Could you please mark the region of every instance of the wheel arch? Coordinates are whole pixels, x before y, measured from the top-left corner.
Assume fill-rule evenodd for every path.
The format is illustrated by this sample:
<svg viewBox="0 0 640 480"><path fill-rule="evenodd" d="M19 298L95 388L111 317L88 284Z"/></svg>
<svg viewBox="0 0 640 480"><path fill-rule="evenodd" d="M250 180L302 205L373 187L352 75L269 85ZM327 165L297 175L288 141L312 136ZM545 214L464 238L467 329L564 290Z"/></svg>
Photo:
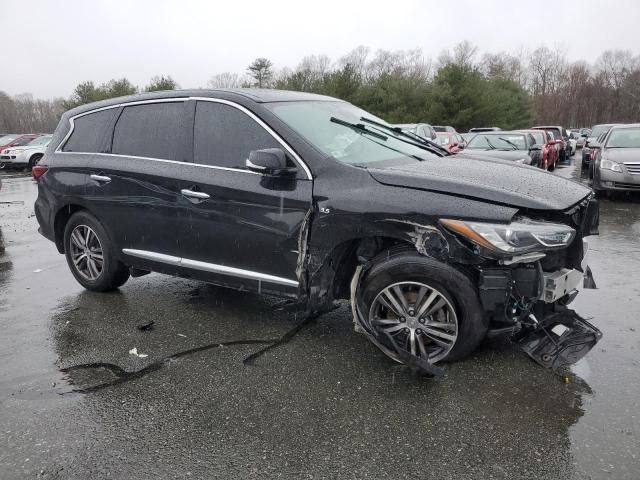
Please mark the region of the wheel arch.
<svg viewBox="0 0 640 480"><path fill-rule="evenodd" d="M36 165L33 162L35 158L40 159L44 156L44 153L40 152L35 152L29 156L27 161L27 165L29 165L32 167Z"/></svg>
<svg viewBox="0 0 640 480"><path fill-rule="evenodd" d="M73 214L79 211L86 211L93 215L93 214L89 209L82 205L74 203L70 203L60 208L56 213L54 219L54 239L56 247L60 253L65 253L64 240L64 231L67 223Z"/></svg>
<svg viewBox="0 0 640 480"><path fill-rule="evenodd" d="M449 259L449 242L443 233L435 227L410 225L408 229L397 229L388 233L378 232L372 235L355 237L344 240L327 250L322 250L310 247L306 273L307 293L312 304L331 302L335 299L348 299L350 295L350 284L357 267L367 263L383 251L398 247L402 247L415 251L419 254L444 262Z"/></svg>

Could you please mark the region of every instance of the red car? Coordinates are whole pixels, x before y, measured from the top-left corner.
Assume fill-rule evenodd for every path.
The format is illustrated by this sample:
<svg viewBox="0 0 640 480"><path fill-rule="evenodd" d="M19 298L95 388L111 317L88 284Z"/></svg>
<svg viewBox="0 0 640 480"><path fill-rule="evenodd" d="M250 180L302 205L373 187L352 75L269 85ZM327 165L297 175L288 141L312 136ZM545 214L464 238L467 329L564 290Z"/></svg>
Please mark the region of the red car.
<svg viewBox="0 0 640 480"><path fill-rule="evenodd" d="M4 136L0 137L0 152L7 148L14 147L23 146L27 144L40 135L36 134L9 134Z"/></svg>
<svg viewBox="0 0 640 480"><path fill-rule="evenodd" d="M464 143L464 139L457 133L453 133L448 131L446 132L436 132L436 140L442 147L446 149L451 153L457 153L462 150Z"/></svg>
<svg viewBox="0 0 640 480"><path fill-rule="evenodd" d="M556 141L551 133L548 131L536 129L525 129L517 131L531 134L534 138L537 145L541 145L541 159L538 165L538 167L546 170L553 171L557 165L558 157L558 150L556 147Z"/></svg>

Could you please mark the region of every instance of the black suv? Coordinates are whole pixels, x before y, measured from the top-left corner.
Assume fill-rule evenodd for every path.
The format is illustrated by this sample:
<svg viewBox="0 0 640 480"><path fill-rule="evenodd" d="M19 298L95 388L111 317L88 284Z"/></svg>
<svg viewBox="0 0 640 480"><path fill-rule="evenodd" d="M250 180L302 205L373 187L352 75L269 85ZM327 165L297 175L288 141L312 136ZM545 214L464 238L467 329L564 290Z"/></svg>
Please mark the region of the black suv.
<svg viewBox="0 0 640 480"><path fill-rule="evenodd" d="M137 95L82 106L65 113L43 158L33 172L39 192L35 207L41 233L55 243L59 252L65 254L73 276L88 290L104 291L120 287L130 278L152 271L192 278L236 289L293 297L306 305L310 314L326 311L337 299L351 299L357 329L392 358L428 372L439 361L460 359L470 354L489 333L509 332L535 360L548 367L576 361L594 345L601 333L566 308L585 272L583 237L597 233L598 207L590 189L546 172L510 162L448 154L437 145L389 125L355 106L333 98L303 93L250 89L222 91L175 91Z"/></svg>

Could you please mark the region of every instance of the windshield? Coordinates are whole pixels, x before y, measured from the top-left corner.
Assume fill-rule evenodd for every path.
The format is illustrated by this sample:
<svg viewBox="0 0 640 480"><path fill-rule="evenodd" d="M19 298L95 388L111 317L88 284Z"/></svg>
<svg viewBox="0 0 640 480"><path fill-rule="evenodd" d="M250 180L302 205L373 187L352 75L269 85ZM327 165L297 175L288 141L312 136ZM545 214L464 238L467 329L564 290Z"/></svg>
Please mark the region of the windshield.
<svg viewBox="0 0 640 480"><path fill-rule="evenodd" d="M449 144L449 135L445 135L437 134L437 142L442 145L446 145Z"/></svg>
<svg viewBox="0 0 640 480"><path fill-rule="evenodd" d="M30 142L28 144L29 147L40 146L47 145L51 139L51 135L44 135L34 139Z"/></svg>
<svg viewBox="0 0 640 480"><path fill-rule="evenodd" d="M607 140L605 147L608 148L640 148L640 128L617 128L612 130Z"/></svg>
<svg viewBox="0 0 640 480"><path fill-rule="evenodd" d="M501 133L503 134L493 134L489 135L485 134L479 134L470 140L466 148L469 149L480 149L484 150L491 149L518 150L526 150L525 135L520 135Z"/></svg>
<svg viewBox="0 0 640 480"><path fill-rule="evenodd" d="M8 135L6 136L0 137L0 145L5 145L9 143L10 143L18 137L15 135Z"/></svg>
<svg viewBox="0 0 640 480"><path fill-rule="evenodd" d="M596 125L591 132L590 137L598 137L602 134L608 131L611 127L610 125Z"/></svg>
<svg viewBox="0 0 640 480"><path fill-rule="evenodd" d="M386 124L383 120L379 119L365 111L345 102L306 101L304 102L274 102L266 105L275 115L322 152L344 163L361 166L372 163L394 160L413 161L437 157L422 148L407 143L391 132L360 120L364 117ZM375 132L376 136L355 129L343 123L348 122L355 125L360 124L368 131ZM331 118L338 119L341 123L334 122Z"/></svg>
<svg viewBox="0 0 640 480"><path fill-rule="evenodd" d="M530 134L534 137L536 144L544 144L545 142L545 138L544 133L540 131L541 132L533 132Z"/></svg>

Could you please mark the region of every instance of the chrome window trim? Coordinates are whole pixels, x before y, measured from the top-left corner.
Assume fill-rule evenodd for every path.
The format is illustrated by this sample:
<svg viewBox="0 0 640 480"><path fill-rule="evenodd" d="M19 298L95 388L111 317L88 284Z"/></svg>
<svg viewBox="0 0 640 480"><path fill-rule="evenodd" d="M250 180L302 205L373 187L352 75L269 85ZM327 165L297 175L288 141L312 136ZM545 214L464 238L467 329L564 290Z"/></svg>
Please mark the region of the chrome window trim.
<svg viewBox="0 0 640 480"><path fill-rule="evenodd" d="M144 250L132 249L125 248L121 250L124 254L144 259L197 270L227 275L242 278L273 283L295 287L299 285L298 281L263 273L232 267L205 262L173 256Z"/></svg>
<svg viewBox="0 0 640 480"><path fill-rule="evenodd" d="M257 175L261 175L260 173L246 170L228 167L223 167L185 162L180 161L137 156L119 154L103 153L75 152L61 152L67 155L91 155L106 156L131 159L146 160L191 166L197 167L239 172Z"/></svg>
<svg viewBox="0 0 640 480"><path fill-rule="evenodd" d="M148 157L143 157L109 153L89 152L65 152L61 150L73 132L75 127L74 121L78 118L94 113L110 109L131 106L157 103L184 102L192 100L197 101L204 101L228 105L241 111L247 115L257 123L265 130L293 157L295 161L304 171L308 181L313 179L310 169L297 153L270 127L252 112L245 107L229 100L206 97L181 97L177 98L156 99L127 102L107 106L81 113L69 118L70 128L68 132L56 148L55 153L91 155L104 155L158 161L171 162L215 169L240 172L261 175L260 173L241 169L208 165L192 162L186 162Z"/></svg>

